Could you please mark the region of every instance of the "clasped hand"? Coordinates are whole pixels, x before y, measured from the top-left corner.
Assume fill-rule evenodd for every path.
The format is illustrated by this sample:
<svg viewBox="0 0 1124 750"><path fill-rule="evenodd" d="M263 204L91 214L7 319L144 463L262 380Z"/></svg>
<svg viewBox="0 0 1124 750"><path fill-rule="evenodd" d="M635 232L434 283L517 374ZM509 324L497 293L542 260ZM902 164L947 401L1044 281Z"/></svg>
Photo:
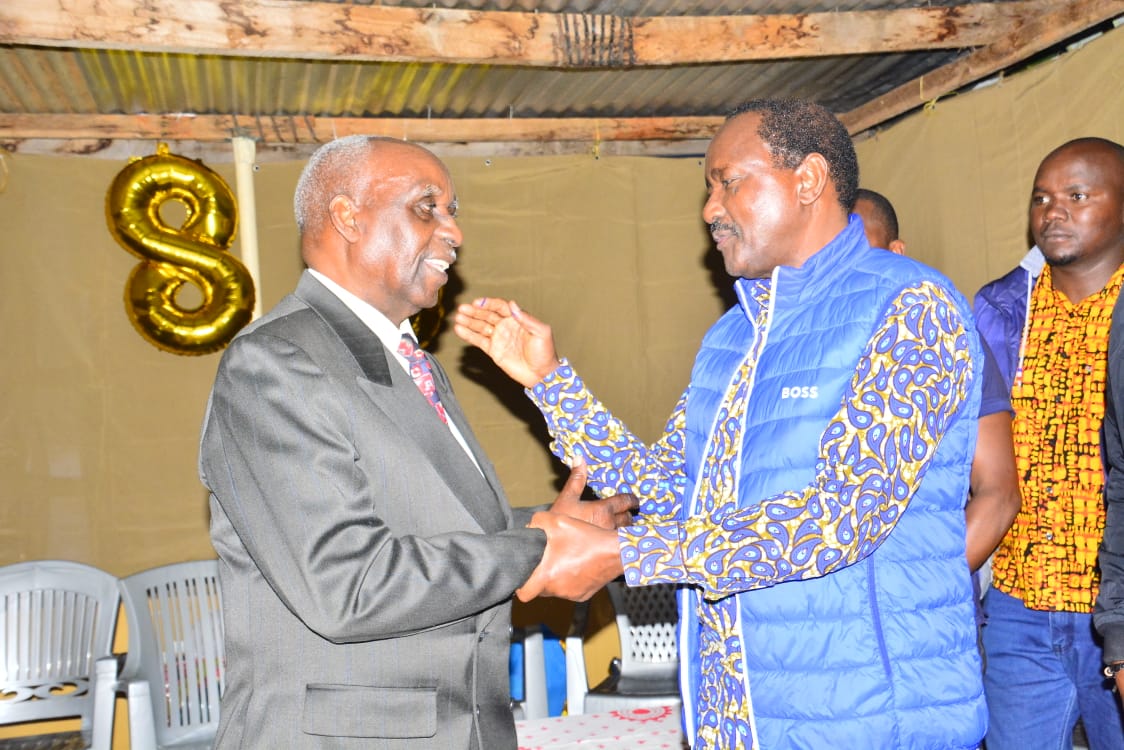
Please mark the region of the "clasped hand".
<svg viewBox="0 0 1124 750"><path fill-rule="evenodd" d="M547 536L547 546L542 559L530 577L515 593L524 603L540 596L551 596L577 601L586 601L606 584L623 574L616 528L628 524L638 506L637 498L629 494L614 495L595 501L584 501L579 498L587 480L588 469L580 458L573 468L564 488L548 511L534 513L529 526L543 530Z"/></svg>

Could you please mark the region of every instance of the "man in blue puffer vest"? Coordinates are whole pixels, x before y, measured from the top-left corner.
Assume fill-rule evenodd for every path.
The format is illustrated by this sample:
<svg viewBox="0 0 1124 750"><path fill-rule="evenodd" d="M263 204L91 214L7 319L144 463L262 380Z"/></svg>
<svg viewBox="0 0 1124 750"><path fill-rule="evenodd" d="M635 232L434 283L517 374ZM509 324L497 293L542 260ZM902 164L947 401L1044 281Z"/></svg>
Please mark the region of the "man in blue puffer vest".
<svg viewBox="0 0 1124 750"><path fill-rule="evenodd" d="M458 308L455 330L520 382L547 419L556 455L569 463L584 461L598 493L632 492L642 500L636 524L613 531L584 527L582 544L553 545L555 532L579 529L582 523L544 511L531 519L553 541L539 567L518 594L524 600L540 594L583 600L618 575L634 586L663 582L681 583L679 640L685 724L695 748L844 748L858 750L976 748L986 724L965 543L964 511L980 401L980 346L967 303L944 276L913 260L870 247L852 209L858 182L857 160L847 131L829 111L808 101L753 100L732 112L707 149L705 175L709 196L702 212L740 299L705 335L688 385L657 444L641 443L595 399L567 361L558 359L550 328L507 300L488 298Z"/></svg>

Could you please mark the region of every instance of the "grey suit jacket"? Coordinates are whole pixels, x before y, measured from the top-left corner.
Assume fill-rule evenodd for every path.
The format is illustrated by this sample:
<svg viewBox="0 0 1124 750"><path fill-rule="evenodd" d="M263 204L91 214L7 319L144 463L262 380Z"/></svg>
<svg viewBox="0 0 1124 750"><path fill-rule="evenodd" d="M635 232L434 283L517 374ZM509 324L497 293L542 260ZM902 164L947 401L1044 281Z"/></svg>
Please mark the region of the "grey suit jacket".
<svg viewBox="0 0 1124 750"><path fill-rule="evenodd" d="M440 366L431 358L441 398L484 471L479 472L411 380L368 328L319 282L305 272L295 292L235 338L221 359L202 431L199 474L210 491L211 538L219 557L223 590L227 680L216 748L314 749L516 748L507 671L511 593L529 576L545 549L545 535L514 518L492 467L469 428Z"/></svg>

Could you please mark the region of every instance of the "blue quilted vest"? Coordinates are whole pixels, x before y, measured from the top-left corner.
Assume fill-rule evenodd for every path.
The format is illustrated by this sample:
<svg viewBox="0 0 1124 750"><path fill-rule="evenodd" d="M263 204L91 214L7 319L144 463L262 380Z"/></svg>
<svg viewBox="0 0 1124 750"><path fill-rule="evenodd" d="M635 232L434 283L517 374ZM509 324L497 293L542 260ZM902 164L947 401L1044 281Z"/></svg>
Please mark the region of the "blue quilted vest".
<svg viewBox="0 0 1124 750"><path fill-rule="evenodd" d="M888 539L863 560L819 578L783 582L737 595L751 712L760 749L841 747L858 750L976 748L986 729L986 715L977 648L972 587L965 557L965 512L980 396L979 378L974 376L969 398L951 422L920 485ZM749 286L763 280L738 280L739 304L726 313L705 336L693 370L687 405L687 486L694 487L718 407L754 336L767 336L754 375L745 418L738 494L742 507L782 491L801 490L813 481L822 431L838 410L862 352L899 290L928 279L948 290L970 330L973 325L968 305L943 275L912 260L869 247L856 216L846 229L800 268L780 267L772 275L771 311L764 331L755 331L756 308ZM686 719L690 735L694 729L698 645L695 589L682 590L681 650ZM973 361L980 361L978 338L970 337ZM685 507L696 513L696 487Z"/></svg>

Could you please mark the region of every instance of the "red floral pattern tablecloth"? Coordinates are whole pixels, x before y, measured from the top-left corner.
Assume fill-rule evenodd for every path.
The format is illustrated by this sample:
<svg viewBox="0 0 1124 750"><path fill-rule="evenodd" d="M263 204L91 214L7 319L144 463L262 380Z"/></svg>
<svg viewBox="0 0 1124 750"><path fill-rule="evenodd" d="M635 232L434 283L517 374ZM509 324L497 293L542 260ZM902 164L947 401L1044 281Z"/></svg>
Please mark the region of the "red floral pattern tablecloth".
<svg viewBox="0 0 1124 750"><path fill-rule="evenodd" d="M669 705L615 711L604 713L557 717L545 719L516 721L519 750L681 750L688 747L682 732L679 707Z"/></svg>

